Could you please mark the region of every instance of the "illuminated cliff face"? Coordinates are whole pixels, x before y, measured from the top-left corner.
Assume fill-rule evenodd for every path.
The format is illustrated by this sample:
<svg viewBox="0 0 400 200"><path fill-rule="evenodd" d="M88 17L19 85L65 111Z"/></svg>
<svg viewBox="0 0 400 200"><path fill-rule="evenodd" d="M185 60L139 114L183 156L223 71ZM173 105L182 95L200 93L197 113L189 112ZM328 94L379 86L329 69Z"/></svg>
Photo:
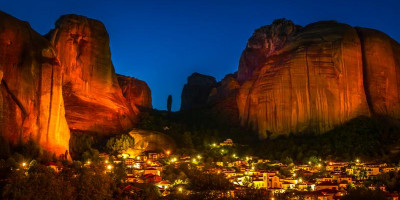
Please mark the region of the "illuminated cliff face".
<svg viewBox="0 0 400 200"><path fill-rule="evenodd" d="M129 104L123 96L111 61L111 57L108 34L103 24L99 21L76 15L64 15L56 23L55 29L49 33L49 38L57 52L57 56L65 70L63 84L63 89L67 121L71 130L86 131L106 134L126 131L133 127L136 114L132 111L137 109Z"/></svg>
<svg viewBox="0 0 400 200"><path fill-rule="evenodd" d="M15 144L21 141L26 141L31 138L48 151L53 152L59 155L65 153L68 149L70 134L69 129L64 114L64 103L62 95L62 76L63 70L55 56L54 50L47 40L30 28L29 24L21 21L4 13L0 12L0 70L1 74L0 113L0 129L3 136L10 141Z"/></svg>
<svg viewBox="0 0 400 200"><path fill-rule="evenodd" d="M266 132L271 131L273 135L286 134L307 131L322 133L353 118L362 115L381 114L400 118L398 87L400 80L398 80L400 51L399 44L383 34L376 31L361 29L356 29L347 25L334 22L319 22L300 28L287 21L280 21L269 26L258 29L249 40L247 47L244 51L240 60L238 75L241 85L237 100L239 111L239 116L243 125L250 126L259 132L261 138L266 138Z"/></svg>
<svg viewBox="0 0 400 200"><path fill-rule="evenodd" d="M123 95L131 106L135 109L136 107L151 108L152 108L152 102L151 91L146 82L140 80L132 77L129 77L121 75L117 75L119 84L122 90ZM137 109L135 112L139 112Z"/></svg>
<svg viewBox="0 0 400 200"><path fill-rule="evenodd" d="M56 23L56 28L46 35L47 39L34 31L28 24L4 13L0 12L0 121L0 133L9 141L14 144L32 139L45 149L58 155L65 154L69 149L70 131L89 132L100 134L113 134L127 132L133 127L138 110L135 105L151 107L151 92L146 83L137 79L129 78L128 84L123 86L128 92L129 101L124 97L116 76L111 60L108 35L104 26L101 22L81 16L73 15L62 16Z"/></svg>

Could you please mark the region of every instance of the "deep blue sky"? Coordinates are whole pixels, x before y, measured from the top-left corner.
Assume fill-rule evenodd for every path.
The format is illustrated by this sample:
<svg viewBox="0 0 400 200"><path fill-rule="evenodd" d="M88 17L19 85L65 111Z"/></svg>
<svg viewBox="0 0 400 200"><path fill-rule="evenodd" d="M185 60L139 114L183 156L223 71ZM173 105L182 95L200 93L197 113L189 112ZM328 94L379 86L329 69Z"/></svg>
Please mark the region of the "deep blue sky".
<svg viewBox="0 0 400 200"><path fill-rule="evenodd" d="M158 109L166 109L166 102L168 94L173 94L173 110L178 110L180 106L180 94L187 77L193 72L197 72L211 75L220 80L227 74L236 71L240 55L253 31L258 27L269 24L276 18L287 18L300 25L304 25L321 20L335 20L352 25L379 29L400 42L400 0L332 0L328 1L318 0L308 1L304 0L244 1L228 0L224 1L212 0L153 1L147 0L134 1L104 0L67 0L63 1L47 0L0 0L0 9L22 20L28 21L35 30L42 34L47 33L51 28L60 15L73 13L87 16L102 21L108 29L113 62L117 73L139 78L147 82L152 90L153 100L153 106Z"/></svg>

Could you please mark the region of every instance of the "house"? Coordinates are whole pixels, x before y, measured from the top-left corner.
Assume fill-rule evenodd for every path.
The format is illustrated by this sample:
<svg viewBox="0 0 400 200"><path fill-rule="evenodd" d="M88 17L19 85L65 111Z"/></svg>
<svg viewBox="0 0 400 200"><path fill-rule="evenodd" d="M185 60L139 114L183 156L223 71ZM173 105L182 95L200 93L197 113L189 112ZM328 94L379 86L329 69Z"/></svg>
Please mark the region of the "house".
<svg viewBox="0 0 400 200"><path fill-rule="evenodd" d="M161 181L161 176L157 175L149 174L147 174L141 177L141 178L144 182L145 183L156 183Z"/></svg>
<svg viewBox="0 0 400 200"><path fill-rule="evenodd" d="M339 184L330 182L323 182L319 183L315 186L316 190L316 191L328 189L331 190L339 190Z"/></svg>
<svg viewBox="0 0 400 200"><path fill-rule="evenodd" d="M145 175L150 174L156 175L160 176L161 173L159 172L161 171L155 168L148 168L144 170L144 173Z"/></svg>
<svg viewBox="0 0 400 200"><path fill-rule="evenodd" d="M233 146L234 144L232 140L233 139L226 139L224 142L220 143L220 146Z"/></svg>

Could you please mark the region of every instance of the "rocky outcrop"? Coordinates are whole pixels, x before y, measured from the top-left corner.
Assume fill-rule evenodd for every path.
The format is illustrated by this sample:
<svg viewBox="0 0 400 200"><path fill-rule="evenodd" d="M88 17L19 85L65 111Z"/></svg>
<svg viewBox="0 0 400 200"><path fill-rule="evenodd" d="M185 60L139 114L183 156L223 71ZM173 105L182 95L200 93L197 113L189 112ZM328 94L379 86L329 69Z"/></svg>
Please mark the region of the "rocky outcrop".
<svg viewBox="0 0 400 200"><path fill-rule="evenodd" d="M65 103L66 117L69 126L72 131L83 131L94 132L102 134L117 133L129 130L133 125L136 115L130 105L123 96L111 61L111 57L108 34L104 26L101 22L78 15L64 15L56 22L55 27L47 36L53 45L57 52L57 57L65 70L63 77L63 94Z"/></svg>
<svg viewBox="0 0 400 200"><path fill-rule="evenodd" d="M152 102L151 91L147 84L143 81L132 77L129 77L121 75L117 75L118 81L120 86L122 90L123 95L130 104L132 108L140 107L147 108L152 108Z"/></svg>
<svg viewBox="0 0 400 200"><path fill-rule="evenodd" d="M232 123L236 124L239 122L238 113L238 109L236 101L236 97L240 88L240 84L238 83L236 74L228 74L218 83L217 87L213 88L209 95L207 102L208 106L221 118L228 119Z"/></svg>
<svg viewBox="0 0 400 200"><path fill-rule="evenodd" d="M374 30L357 28L331 21L313 23L303 28L295 25L291 22L286 20L277 20L271 25L260 28L255 31L242 55L239 65L238 80L241 85L237 100L239 115L242 124L251 127L259 132L260 138L267 138L267 133L272 133L272 136L308 131L318 133L326 132L334 127L358 116L375 114L388 115L396 118L400 118L399 89L400 80L398 80L400 52L399 44L384 34Z"/></svg>
<svg viewBox="0 0 400 200"><path fill-rule="evenodd" d="M69 144L70 132L65 117L64 103L62 95L62 79L63 69L58 61L54 50L49 42L35 31L31 29L30 25L0 11L0 72L1 76L0 95L0 130L3 137L14 144L32 139L45 149L58 155L64 154L69 148Z"/></svg>
<svg viewBox="0 0 400 200"><path fill-rule="evenodd" d="M368 102L370 106L370 109L374 114L390 116L399 119L400 117L400 44L385 34L377 30L362 28L357 28L361 41L364 70L364 83Z"/></svg>
<svg viewBox="0 0 400 200"><path fill-rule="evenodd" d="M180 110L187 110L191 109L202 108L206 106L207 105L208 97L213 88L217 87L217 83L214 77L201 74L197 73L193 73L192 75L188 77L188 81L184 86L181 96L181 106Z"/></svg>
<svg viewBox="0 0 400 200"><path fill-rule="evenodd" d="M159 132L143 130L139 129L133 129L133 130L129 132L129 135L134 138L134 143L135 143L134 147L130 148L128 153L134 155L140 155L142 152L147 151L168 151L168 150L172 151L176 149L176 145L174 140L167 135L164 134Z"/></svg>

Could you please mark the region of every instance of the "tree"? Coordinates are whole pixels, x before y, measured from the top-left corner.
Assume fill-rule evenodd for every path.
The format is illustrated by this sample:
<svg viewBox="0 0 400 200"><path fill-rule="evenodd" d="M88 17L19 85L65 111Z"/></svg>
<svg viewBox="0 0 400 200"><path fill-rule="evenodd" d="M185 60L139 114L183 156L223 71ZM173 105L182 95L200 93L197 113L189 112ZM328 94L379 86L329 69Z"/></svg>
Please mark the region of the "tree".
<svg viewBox="0 0 400 200"><path fill-rule="evenodd" d="M168 95L167 102L167 108L168 112L171 112L172 102L172 95Z"/></svg>
<svg viewBox="0 0 400 200"><path fill-rule="evenodd" d="M193 143L192 138L191 132L184 132L183 137L183 143L184 147L189 149L193 149L194 147Z"/></svg>
<svg viewBox="0 0 400 200"><path fill-rule="evenodd" d="M363 187L361 188L353 189L349 191L347 195L342 198L342 200L387 200L388 198L385 194L385 193L380 190L370 190L367 188L363 188Z"/></svg>
<svg viewBox="0 0 400 200"><path fill-rule="evenodd" d="M119 153L133 146L134 146L134 139L130 136L126 134L121 134L121 135L114 137L110 138L107 142L106 145L107 149L111 151L113 153Z"/></svg>

